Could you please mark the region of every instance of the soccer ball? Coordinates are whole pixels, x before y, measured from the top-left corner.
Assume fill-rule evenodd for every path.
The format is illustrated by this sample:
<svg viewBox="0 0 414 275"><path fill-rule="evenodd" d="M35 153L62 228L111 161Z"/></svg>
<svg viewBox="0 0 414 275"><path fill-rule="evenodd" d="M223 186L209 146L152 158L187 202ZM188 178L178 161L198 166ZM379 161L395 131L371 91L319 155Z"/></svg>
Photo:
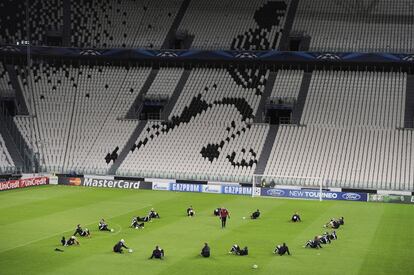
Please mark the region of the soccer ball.
<svg viewBox="0 0 414 275"><path fill-rule="evenodd" d="M114 232L114 229L111 229L110 232Z"/></svg>
<svg viewBox="0 0 414 275"><path fill-rule="evenodd" d="M252 266L253 269L257 269L258 267L259 266L255 264Z"/></svg>
<svg viewBox="0 0 414 275"><path fill-rule="evenodd" d="M243 217L243 219L246 219L246 217Z"/></svg>
<svg viewBox="0 0 414 275"><path fill-rule="evenodd" d="M134 251L131 249L128 250L130 254L131 253Z"/></svg>

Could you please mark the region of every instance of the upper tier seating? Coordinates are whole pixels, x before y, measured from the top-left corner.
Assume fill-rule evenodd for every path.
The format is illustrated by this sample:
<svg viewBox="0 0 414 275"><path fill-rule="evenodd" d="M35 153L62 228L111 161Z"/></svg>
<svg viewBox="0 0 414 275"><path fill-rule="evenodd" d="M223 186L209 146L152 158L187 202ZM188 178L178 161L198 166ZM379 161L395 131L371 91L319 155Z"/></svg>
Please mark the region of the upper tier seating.
<svg viewBox="0 0 414 275"><path fill-rule="evenodd" d="M213 0L209 1L199 0L191 0L190 4L180 25L179 29L188 31L190 35L194 36L191 48L214 50L221 49L262 50L276 49L279 43L290 1L271 1L263 0L241 1L233 1Z"/></svg>
<svg viewBox="0 0 414 275"><path fill-rule="evenodd" d="M26 7L26 1L18 0L2 0L0 3L0 44L14 44L29 40L31 44L34 45L44 45L48 44L46 37L48 31L57 32L61 32L63 29L63 0L30 0L29 16L30 40L27 36Z"/></svg>
<svg viewBox="0 0 414 275"><path fill-rule="evenodd" d="M138 48L138 47L159 49L163 43L178 11L182 2L181 0L159 0L155 1L147 0L133 0L111 1L89 0L71 1L71 29L72 33L71 40L72 45L78 47L109 48Z"/></svg>
<svg viewBox="0 0 414 275"><path fill-rule="evenodd" d="M353 1L311 0L313 1L299 1L299 5L297 10L292 30L298 32L302 31L311 36L310 51L332 51L355 52L383 52L410 53L414 52L414 34L413 30L414 18L414 3L409 0L405 0Z"/></svg>

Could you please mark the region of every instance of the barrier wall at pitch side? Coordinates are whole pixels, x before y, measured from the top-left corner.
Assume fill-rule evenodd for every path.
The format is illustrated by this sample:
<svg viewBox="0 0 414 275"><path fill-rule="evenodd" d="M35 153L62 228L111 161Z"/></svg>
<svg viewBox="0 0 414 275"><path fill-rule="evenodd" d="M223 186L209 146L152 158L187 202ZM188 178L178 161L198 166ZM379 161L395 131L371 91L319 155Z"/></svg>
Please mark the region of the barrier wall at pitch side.
<svg viewBox="0 0 414 275"><path fill-rule="evenodd" d="M316 189L309 189L297 187L287 188L272 188L258 187L254 188L233 183L229 184L223 183L224 184L217 183L211 184L207 182L198 182L161 179L138 179L118 178L110 176L78 176L74 177L58 176L58 184L89 187L108 188L137 189L142 189L162 191L204 193L242 195L251 196L253 191L255 196L279 198L287 198L316 200L320 200L320 190ZM372 202L414 203L414 196L407 194L392 194L392 190L387 194L382 191L377 191L382 193L378 195L375 190L371 190L372 194L362 192L342 191L342 189L335 188L334 190L322 190L322 200L332 200Z"/></svg>

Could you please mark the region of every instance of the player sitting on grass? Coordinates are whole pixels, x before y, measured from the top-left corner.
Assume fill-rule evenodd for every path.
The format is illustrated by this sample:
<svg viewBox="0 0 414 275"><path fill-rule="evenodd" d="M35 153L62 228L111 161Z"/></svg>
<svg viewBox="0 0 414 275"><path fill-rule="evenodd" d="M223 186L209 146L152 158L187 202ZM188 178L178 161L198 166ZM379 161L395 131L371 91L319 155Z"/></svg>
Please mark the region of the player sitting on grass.
<svg viewBox="0 0 414 275"><path fill-rule="evenodd" d="M201 251L201 256L206 257L210 257L210 248L206 242L204 245L204 246Z"/></svg>
<svg viewBox="0 0 414 275"><path fill-rule="evenodd" d="M90 232L86 227L85 230L82 229L80 224L78 224L75 232L73 235L76 236L78 234L83 237L89 237L91 236Z"/></svg>
<svg viewBox="0 0 414 275"><path fill-rule="evenodd" d="M290 252L288 246L287 247L285 243L281 244L283 245L277 245L275 250L274 252L275 254L279 254L281 256L285 254L286 252L289 256L290 254Z"/></svg>
<svg viewBox="0 0 414 275"><path fill-rule="evenodd" d="M217 216L221 215L220 214L221 208L216 208L214 211L214 215Z"/></svg>
<svg viewBox="0 0 414 275"><path fill-rule="evenodd" d="M320 245L320 241L318 237L319 236L314 236L316 237L312 240L309 240L304 247L317 248L322 248L321 243Z"/></svg>
<svg viewBox="0 0 414 275"><path fill-rule="evenodd" d="M151 257L148 259L152 259L154 258L159 259L163 259L164 255L164 250L162 249L157 245L153 251Z"/></svg>
<svg viewBox="0 0 414 275"><path fill-rule="evenodd" d="M78 245L80 244L76 237L75 236L71 236L67 241L64 236L63 238L62 236L61 244L64 246Z"/></svg>
<svg viewBox="0 0 414 275"><path fill-rule="evenodd" d="M149 218L160 218L159 214L153 209L155 208L151 208L150 212L148 214Z"/></svg>
<svg viewBox="0 0 414 275"><path fill-rule="evenodd" d="M330 244L331 242L331 240L328 235L326 231L323 235L318 236L318 238L320 241L320 243L325 244Z"/></svg>
<svg viewBox="0 0 414 275"><path fill-rule="evenodd" d="M325 232L325 236L326 234L327 236L330 240L336 240L337 238L336 231L334 231L331 233Z"/></svg>
<svg viewBox="0 0 414 275"><path fill-rule="evenodd" d="M125 248L128 249L128 248L125 244L125 243L124 239L122 239L118 242L117 242L113 248L113 252L118 253L123 253L123 249L121 248Z"/></svg>
<svg viewBox="0 0 414 275"><path fill-rule="evenodd" d="M301 220L301 219L298 213L296 211L295 215L294 213L291 219L292 222L300 222Z"/></svg>
<svg viewBox="0 0 414 275"><path fill-rule="evenodd" d="M111 231L112 233L113 229L109 229L108 226L108 225L103 218L99 221L98 227L100 231Z"/></svg>
<svg viewBox="0 0 414 275"><path fill-rule="evenodd" d="M139 219L141 218L138 217L134 217L131 223L131 227L137 229L145 228L144 227L144 223L139 223Z"/></svg>
<svg viewBox="0 0 414 275"><path fill-rule="evenodd" d="M260 214L260 212L258 208L256 211L252 213L250 217L252 218L250 219L255 219L259 218Z"/></svg>
<svg viewBox="0 0 414 275"><path fill-rule="evenodd" d="M193 217L195 214L195 212L192 206L191 205L188 209L187 207L187 216L189 217Z"/></svg>
<svg viewBox="0 0 414 275"><path fill-rule="evenodd" d="M234 244L229 252L229 254L239 255L241 256L248 255L248 250L247 246L243 249L242 249L236 244Z"/></svg>

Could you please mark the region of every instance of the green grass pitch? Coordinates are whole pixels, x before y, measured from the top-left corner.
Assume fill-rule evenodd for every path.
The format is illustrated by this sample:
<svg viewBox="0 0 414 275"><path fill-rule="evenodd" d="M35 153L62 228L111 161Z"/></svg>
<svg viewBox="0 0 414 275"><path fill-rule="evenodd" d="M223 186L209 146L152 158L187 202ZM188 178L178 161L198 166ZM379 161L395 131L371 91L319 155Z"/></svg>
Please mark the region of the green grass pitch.
<svg viewBox="0 0 414 275"><path fill-rule="evenodd" d="M313 201L255 198L240 196L211 194L177 193L160 191L105 189L65 186L47 186L0 192L0 274L182 274L186 275L197 274L219 275L224 274L414 274L414 264L412 251L414 247L414 210L412 205L326 201ZM338 240L320 250L302 248L306 240L324 231L323 225L330 217L345 216L345 225L338 230ZM92 231L92 239L80 238L81 246L61 247L59 243L61 236L71 236L78 222ZM161 219L148 223L143 231L129 228L132 215L145 215L152 206L161 214ZM221 206L228 208L231 215L227 229L220 229L220 220L212 215L214 208ZM127 245L134 249L133 253L116 254L112 252L113 245L121 238L125 239ZM229 255L228 252L233 243L249 247L250 254L244 257ZM272 253L276 244L286 241L293 256L276 256ZM166 250L165 260L147 260L156 244ZM116 232L98 232L97 223L102 216ZM208 242L212 250L212 257L207 259L198 256L204 242ZM303 222L296 225L288 221L294 211L300 211ZM247 216L257 208L261 209L262 217L258 220L250 220ZM192 204L198 215L193 218L187 218L185 211ZM55 247L63 248L64 252L54 252ZM251 268L255 264L259 265L257 269Z"/></svg>

